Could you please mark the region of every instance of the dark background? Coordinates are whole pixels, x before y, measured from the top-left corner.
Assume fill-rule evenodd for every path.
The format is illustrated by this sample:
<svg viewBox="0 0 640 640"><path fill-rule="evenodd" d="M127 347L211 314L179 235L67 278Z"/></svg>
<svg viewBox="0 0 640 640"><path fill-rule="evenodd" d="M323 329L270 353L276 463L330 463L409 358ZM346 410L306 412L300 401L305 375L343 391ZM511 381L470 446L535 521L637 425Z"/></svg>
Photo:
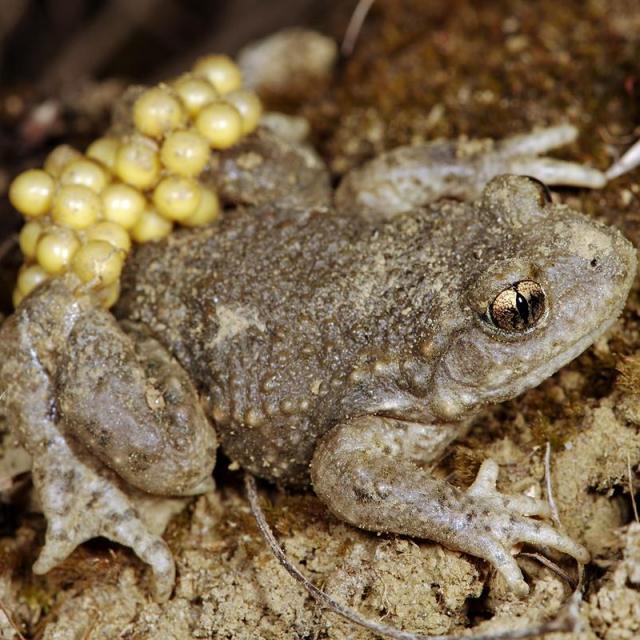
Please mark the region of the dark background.
<svg viewBox="0 0 640 640"><path fill-rule="evenodd" d="M340 15L350 11L356 4L354 0L209 0L0 0L0 85L4 88L17 83L31 83L50 89L83 76L99 78L118 76L136 80L147 80L165 77L186 64L198 54L215 50L233 54L245 43L287 25L308 25L323 29L341 22Z"/></svg>

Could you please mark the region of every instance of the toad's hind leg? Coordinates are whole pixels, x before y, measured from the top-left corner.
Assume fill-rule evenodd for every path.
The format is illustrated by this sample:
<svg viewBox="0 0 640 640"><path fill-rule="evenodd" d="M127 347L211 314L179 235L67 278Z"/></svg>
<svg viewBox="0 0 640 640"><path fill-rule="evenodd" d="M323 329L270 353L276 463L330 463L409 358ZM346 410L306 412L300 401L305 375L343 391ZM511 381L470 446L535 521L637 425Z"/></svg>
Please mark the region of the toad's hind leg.
<svg viewBox="0 0 640 640"><path fill-rule="evenodd" d="M168 599L174 583L174 563L167 545L143 520L135 506L139 499L165 501L130 487L130 483L148 492L189 495L213 486L210 476L215 457L215 435L205 419L193 388L180 366L150 337L133 340L122 332L111 315L97 307L92 299L69 286L68 279L56 278L40 286L0 328L0 411L33 458L33 482L48 524L45 545L34 569L44 573L65 559L80 543L100 535L130 548L153 569L155 594L158 599ZM130 328L131 334L141 330Z"/></svg>
<svg viewBox="0 0 640 640"><path fill-rule="evenodd" d="M513 546L521 542L546 546L570 555L582 562L588 561L590 555L583 547L541 521L529 517L547 515L548 509L544 502L524 496L506 496L498 493L495 486L498 467L493 461L486 461L481 467L476 480L466 492L444 481L434 478L407 455L408 451L398 444L412 425L371 415L335 426L324 438L315 451L311 466L312 481L316 493L338 517L359 527L373 531L398 533L434 540L444 545L487 560L501 573L512 590L522 595L528 591L528 587L516 562L510 553Z"/></svg>
<svg viewBox="0 0 640 640"><path fill-rule="evenodd" d="M468 200L478 197L487 183L495 176L508 173L532 176L548 184L600 188L606 184L606 177L601 171L578 164L539 156L553 149L574 141L578 132L572 125L559 125L508 138L499 142L485 141L434 142L421 145L399 147L381 155L346 175L336 192L336 204L340 209L361 215L370 220L390 219L398 214L446 197Z"/></svg>

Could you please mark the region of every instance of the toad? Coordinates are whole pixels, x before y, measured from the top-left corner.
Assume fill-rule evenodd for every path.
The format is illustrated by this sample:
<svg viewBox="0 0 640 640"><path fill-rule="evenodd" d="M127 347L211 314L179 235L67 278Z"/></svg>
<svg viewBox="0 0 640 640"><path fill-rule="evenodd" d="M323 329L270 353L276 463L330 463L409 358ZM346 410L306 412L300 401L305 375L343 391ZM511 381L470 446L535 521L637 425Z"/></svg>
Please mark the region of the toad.
<svg viewBox="0 0 640 640"><path fill-rule="evenodd" d="M588 550L542 520L549 513L545 502L525 495L503 495L496 490L497 463L484 461L473 484L464 490L432 475L428 468L465 429L480 406L509 399L536 385L581 353L609 328L621 312L636 271L636 251L619 232L551 200L545 185L524 173L553 182L603 186L601 173L536 155L575 137L575 129L562 125L493 144L439 143L391 151L346 177L334 196L325 166L308 146L261 130L221 156L209 178L231 206L222 221L202 229L180 231L160 242L138 247L125 266L121 298L111 315L96 303L87 287L69 273L38 286L2 326L0 340L0 410L33 458L33 481L48 525L45 545L33 569L40 574L52 569L85 540L99 535L132 548L153 570L156 598L168 599L175 580L174 562L165 541L145 524L135 505L154 496L190 496L209 490L218 445L235 465L279 485L310 485L331 512L356 527L429 539L484 559L500 572L511 589L522 595L529 589L511 551L519 543L542 545L587 562Z"/></svg>

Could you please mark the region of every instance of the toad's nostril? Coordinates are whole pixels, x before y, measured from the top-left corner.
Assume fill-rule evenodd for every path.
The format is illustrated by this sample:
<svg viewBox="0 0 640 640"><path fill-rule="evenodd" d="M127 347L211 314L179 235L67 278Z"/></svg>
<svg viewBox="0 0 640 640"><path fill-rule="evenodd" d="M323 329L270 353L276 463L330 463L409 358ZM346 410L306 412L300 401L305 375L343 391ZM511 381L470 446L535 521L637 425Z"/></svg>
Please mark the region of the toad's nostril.
<svg viewBox="0 0 640 640"><path fill-rule="evenodd" d="M595 268L598 264L598 260L597 258L593 258L590 263L592 267L594 267Z"/></svg>

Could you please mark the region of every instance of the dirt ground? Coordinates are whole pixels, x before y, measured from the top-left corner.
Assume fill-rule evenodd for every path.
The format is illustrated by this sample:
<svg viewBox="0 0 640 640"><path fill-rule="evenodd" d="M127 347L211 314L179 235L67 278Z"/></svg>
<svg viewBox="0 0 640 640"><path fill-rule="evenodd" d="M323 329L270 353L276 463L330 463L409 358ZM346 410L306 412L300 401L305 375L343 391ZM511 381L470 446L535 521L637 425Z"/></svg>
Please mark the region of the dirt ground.
<svg viewBox="0 0 640 640"><path fill-rule="evenodd" d="M606 169L640 134L640 4L634 0L495 0L489 4L465 0L377 0L351 57L340 61L328 87L311 87L294 95L265 95L269 105L304 115L312 124L312 137L338 179L345 171L386 148L444 137L500 137L568 120L581 130L579 141L557 155ZM52 640L145 639L166 638L363 640L374 636L321 609L275 560L260 537L243 494L239 473L224 469L224 460L215 474L219 490L191 501L170 523L166 536L177 560L179 577L175 595L162 606L150 600L145 567L126 549L96 540L77 550L63 566L40 578L29 571L43 541L44 519L29 508L29 479L24 473L0 489L0 603L12 616L13 626L0 611L0 638L34 638ZM580 608L580 631L549 636L559 640L631 640L640 636L640 526L631 496L637 491L640 460L640 289L637 282L621 320L595 346L538 388L480 415L468 437L454 445L438 470L458 486L469 486L482 460L492 456L502 467L498 487L504 492L543 491L545 445L550 442L553 492L564 528L591 551L594 560L586 569L584 598ZM290 558L320 587L371 619L427 635L515 628L554 616L571 592L570 583L532 557L520 557L531 587L531 594L522 601L507 593L500 578L483 562L423 541L364 533L335 520L312 494L283 493L263 485L261 489L268 519ZM615 225L640 247L640 188L637 171L597 192L561 189L558 197L580 210ZM339 39L349 12L342 9L327 33ZM559 561L571 577L576 567Z"/></svg>

